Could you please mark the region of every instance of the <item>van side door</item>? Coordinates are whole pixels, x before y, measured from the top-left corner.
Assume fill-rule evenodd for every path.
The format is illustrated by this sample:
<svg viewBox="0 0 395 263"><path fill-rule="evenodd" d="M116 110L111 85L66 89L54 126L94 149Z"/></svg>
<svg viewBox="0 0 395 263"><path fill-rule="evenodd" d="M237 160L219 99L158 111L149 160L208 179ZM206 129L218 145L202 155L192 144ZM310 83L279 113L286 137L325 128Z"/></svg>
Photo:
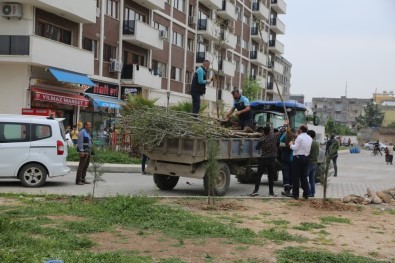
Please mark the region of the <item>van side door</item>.
<svg viewBox="0 0 395 263"><path fill-rule="evenodd" d="M4 122L0 122L0 177L12 177L17 175L17 169L24 163L29 159L30 151L30 123L26 122L22 122L8 120Z"/></svg>

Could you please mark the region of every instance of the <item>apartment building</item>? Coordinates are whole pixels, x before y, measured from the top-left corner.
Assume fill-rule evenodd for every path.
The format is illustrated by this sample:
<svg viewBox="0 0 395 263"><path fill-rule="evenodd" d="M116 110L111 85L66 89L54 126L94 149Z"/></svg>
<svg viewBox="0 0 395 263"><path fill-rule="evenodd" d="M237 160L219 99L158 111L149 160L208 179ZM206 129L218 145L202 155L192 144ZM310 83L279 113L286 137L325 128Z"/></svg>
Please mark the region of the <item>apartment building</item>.
<svg viewBox="0 0 395 263"><path fill-rule="evenodd" d="M348 98L344 96L339 97L341 98L312 98L312 109L313 113L320 117L321 122L324 123L330 118L336 123L345 125L351 128L356 127L356 122L355 118L359 116L363 113L363 108L370 102L372 102L372 99L366 99Z"/></svg>
<svg viewBox="0 0 395 263"><path fill-rule="evenodd" d="M128 94L140 94L149 99L158 98L157 104L162 106L190 100L189 87L195 70L206 58L211 61L210 77L215 75L216 81L209 85L203 99L208 105L208 111L214 113L219 99L224 102L225 108L230 107L233 100L230 92L236 88L241 89L245 78L257 79L262 87L261 99L272 100L279 97L272 81L277 77L281 92L289 93L291 64L282 57L284 46L277 37L285 32L285 26L279 17L287 12L284 0L71 0L65 1L21 0L15 2L0 1L2 13L0 19L0 89L3 94L0 109L1 113L21 113L38 114L52 112L67 119L66 124L74 124L80 118L95 122L108 115L114 116Z"/></svg>

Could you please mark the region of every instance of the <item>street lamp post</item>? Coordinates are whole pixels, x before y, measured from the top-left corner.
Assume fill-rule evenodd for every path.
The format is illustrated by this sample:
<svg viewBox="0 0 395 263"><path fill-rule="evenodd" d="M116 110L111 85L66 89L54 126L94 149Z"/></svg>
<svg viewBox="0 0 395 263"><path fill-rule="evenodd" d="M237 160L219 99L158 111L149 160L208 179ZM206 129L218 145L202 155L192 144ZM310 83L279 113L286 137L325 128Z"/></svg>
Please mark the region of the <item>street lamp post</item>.
<svg viewBox="0 0 395 263"><path fill-rule="evenodd" d="M169 101L171 93L170 91L167 91L167 110L169 107Z"/></svg>

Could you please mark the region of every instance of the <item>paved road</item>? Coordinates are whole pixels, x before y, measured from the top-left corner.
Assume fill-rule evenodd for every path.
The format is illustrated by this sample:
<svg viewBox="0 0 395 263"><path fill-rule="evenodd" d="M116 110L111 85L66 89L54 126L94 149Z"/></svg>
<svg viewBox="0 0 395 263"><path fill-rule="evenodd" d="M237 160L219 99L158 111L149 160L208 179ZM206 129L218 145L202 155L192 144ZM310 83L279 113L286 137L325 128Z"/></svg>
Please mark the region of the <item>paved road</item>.
<svg viewBox="0 0 395 263"><path fill-rule="evenodd" d="M338 177L331 177L328 192L328 197L337 198L350 194L365 195L367 187L376 190L382 190L390 188L395 188L395 165L385 165L384 156L375 157L370 155L370 151L363 151L359 154L354 154L346 153L339 155L338 164L339 170ZM170 191L162 191L156 188L153 182L152 176L138 173L107 173L103 175L105 182L100 182L96 190L96 196L135 195L160 196L204 196L202 180L186 178L181 178L174 190ZM75 172L71 172L68 176L49 179L45 186L38 188L23 188L18 180L0 180L0 193L24 193L47 194L87 195L92 193L92 185L79 186L74 184L75 176ZM230 188L227 194L228 197L237 197L246 196L253 191L253 184L240 184L232 175ZM259 196L268 196L268 187L266 178L263 178ZM280 194L282 189L281 180L275 184L275 193ZM322 187L318 183L316 193L316 197L322 197ZM87 178L92 180L92 175Z"/></svg>

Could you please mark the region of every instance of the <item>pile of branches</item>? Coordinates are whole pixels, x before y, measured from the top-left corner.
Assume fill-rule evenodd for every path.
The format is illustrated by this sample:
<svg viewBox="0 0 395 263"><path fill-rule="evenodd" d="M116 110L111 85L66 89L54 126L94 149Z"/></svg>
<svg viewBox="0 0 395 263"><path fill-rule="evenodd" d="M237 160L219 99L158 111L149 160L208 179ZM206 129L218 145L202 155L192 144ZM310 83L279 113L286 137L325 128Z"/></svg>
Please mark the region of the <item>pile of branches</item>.
<svg viewBox="0 0 395 263"><path fill-rule="evenodd" d="M129 104L124 107L122 113L122 119L120 123L121 128L126 134L131 134L134 142L142 146L147 146L151 148L160 144L164 138L195 137L210 138L231 137L243 137L240 134L227 128L221 126L220 122L212 118L199 115L198 118L190 113L175 111L160 107L149 107L142 105L133 105Z"/></svg>

